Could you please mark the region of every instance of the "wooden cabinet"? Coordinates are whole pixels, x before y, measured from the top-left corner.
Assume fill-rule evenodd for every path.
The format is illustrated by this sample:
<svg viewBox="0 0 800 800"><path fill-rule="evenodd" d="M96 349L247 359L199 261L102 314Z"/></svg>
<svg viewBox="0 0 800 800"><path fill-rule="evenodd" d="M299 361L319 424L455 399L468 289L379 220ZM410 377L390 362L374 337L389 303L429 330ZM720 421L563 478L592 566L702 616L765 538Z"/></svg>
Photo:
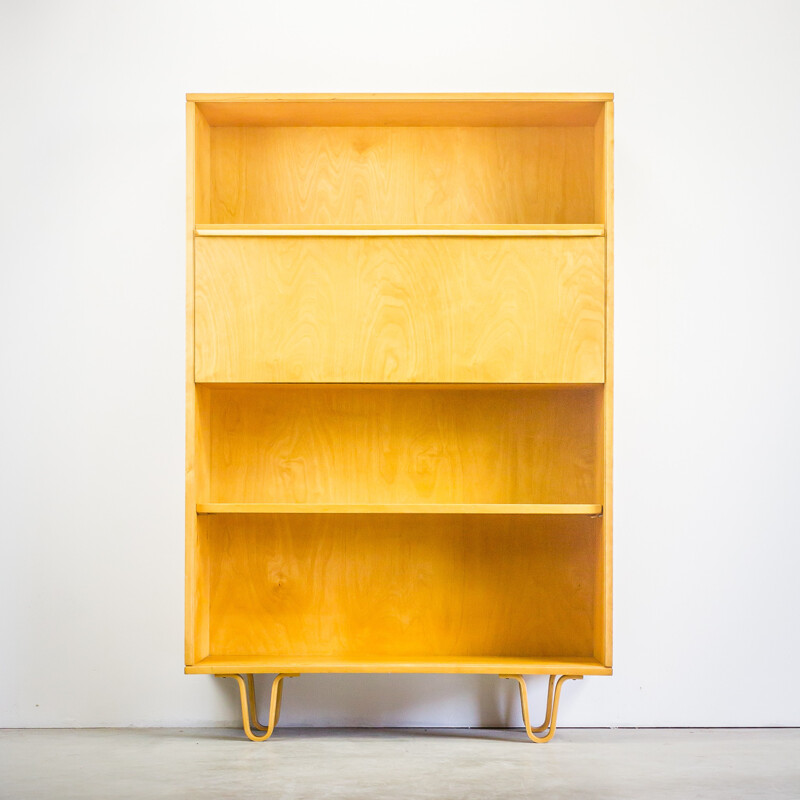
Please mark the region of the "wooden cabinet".
<svg viewBox="0 0 800 800"><path fill-rule="evenodd" d="M186 671L232 677L239 683L246 734L255 741L270 736L278 719L283 677L308 672L423 672L492 673L518 681L529 738L542 742L552 737L563 680L611 673L612 163L612 99L610 95L197 95L188 97ZM542 736L528 724L525 674L551 675ZM253 674L275 673L268 726L256 721Z"/></svg>

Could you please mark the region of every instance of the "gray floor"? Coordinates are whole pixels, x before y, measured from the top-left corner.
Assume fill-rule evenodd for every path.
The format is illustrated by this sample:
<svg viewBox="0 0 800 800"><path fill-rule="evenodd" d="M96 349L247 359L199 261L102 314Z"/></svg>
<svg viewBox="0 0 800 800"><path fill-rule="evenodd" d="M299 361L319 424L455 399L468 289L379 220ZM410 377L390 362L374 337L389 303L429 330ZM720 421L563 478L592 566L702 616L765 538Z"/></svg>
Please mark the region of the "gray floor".
<svg viewBox="0 0 800 800"><path fill-rule="evenodd" d="M250 743L240 731L225 729L0 730L0 797L7 798L248 798L480 798L631 798L653 800L660 798L800 798L800 730L560 730L553 741L545 745L530 744L521 731L429 729L339 730L282 728L266 743Z"/></svg>

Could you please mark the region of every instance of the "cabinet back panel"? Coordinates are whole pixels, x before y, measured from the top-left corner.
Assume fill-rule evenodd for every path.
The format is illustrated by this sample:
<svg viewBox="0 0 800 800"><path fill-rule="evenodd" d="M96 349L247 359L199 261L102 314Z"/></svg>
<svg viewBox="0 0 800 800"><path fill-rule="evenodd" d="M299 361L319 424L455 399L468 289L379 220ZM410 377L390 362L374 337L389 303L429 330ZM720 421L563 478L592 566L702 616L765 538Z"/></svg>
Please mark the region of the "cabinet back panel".
<svg viewBox="0 0 800 800"><path fill-rule="evenodd" d="M594 588L600 520L579 517L534 519L509 516L478 519L467 517L358 518L360 517L273 516L215 517L207 519L210 553L210 646L212 656L229 654L354 657L471 656L592 656L594 621Z"/></svg>
<svg viewBox="0 0 800 800"><path fill-rule="evenodd" d="M553 238L541 237L389 237L198 237L195 246L195 375L197 382L453 382L592 383L604 380L604 237Z"/></svg>
<svg viewBox="0 0 800 800"><path fill-rule="evenodd" d="M595 221L595 127L312 127L210 127L210 205L197 210L197 223L356 225L590 223Z"/></svg>
<svg viewBox="0 0 800 800"><path fill-rule="evenodd" d="M401 503L600 503L603 494L598 467L601 452L602 387L476 388L405 386L208 386L210 441L210 493L199 502Z"/></svg>

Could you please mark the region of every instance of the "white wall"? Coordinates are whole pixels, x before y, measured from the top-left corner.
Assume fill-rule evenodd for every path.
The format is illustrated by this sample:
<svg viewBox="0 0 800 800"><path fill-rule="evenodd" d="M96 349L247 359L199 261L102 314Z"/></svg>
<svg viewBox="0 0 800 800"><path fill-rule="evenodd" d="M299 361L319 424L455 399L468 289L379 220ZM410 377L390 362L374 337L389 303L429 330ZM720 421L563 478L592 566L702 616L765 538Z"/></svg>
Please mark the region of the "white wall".
<svg viewBox="0 0 800 800"><path fill-rule="evenodd" d="M800 658L800 491L800 335L798 331L800 188L800 2L403 2L140 2L5 3L0 14L0 536L0 724L7 726L233 724L239 716L230 682L182 674L184 258L184 93L188 91L616 91L616 429L615 676L566 685L562 716L565 725L800 725L800 694L795 674ZM519 723L513 686L496 678L307 676L287 685L284 716L287 724L465 725Z"/></svg>

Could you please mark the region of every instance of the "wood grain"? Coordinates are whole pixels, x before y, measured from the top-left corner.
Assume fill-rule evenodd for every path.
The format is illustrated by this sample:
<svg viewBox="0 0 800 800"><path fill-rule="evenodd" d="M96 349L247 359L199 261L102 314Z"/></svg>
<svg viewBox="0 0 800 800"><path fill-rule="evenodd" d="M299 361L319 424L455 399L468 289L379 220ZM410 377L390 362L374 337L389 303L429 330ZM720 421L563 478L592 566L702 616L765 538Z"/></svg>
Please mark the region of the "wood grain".
<svg viewBox="0 0 800 800"><path fill-rule="evenodd" d="M601 503L602 482L596 465L601 461L602 387L476 388L383 385L374 386L209 386L209 493L198 497L198 502L399 503Z"/></svg>
<svg viewBox="0 0 800 800"><path fill-rule="evenodd" d="M199 223L353 224L358 225L586 223L595 222L594 153L594 127L285 127L211 128L211 215Z"/></svg>
<svg viewBox="0 0 800 800"><path fill-rule="evenodd" d="M206 517L210 550L210 655L248 654L252 655L355 658L369 655L398 658L467 656L538 657L593 657L595 567L599 544L600 520L588 518L488 517L385 517L376 525L374 519L361 516L218 516Z"/></svg>
<svg viewBox="0 0 800 800"><path fill-rule="evenodd" d="M382 237L378 238L198 237L195 243L195 374L197 382L577 382L602 382L604 377L604 247L602 237L552 238Z"/></svg>
<svg viewBox="0 0 800 800"><path fill-rule="evenodd" d="M195 202L192 211L194 218L198 221L209 219L211 215L211 157L210 128L204 117L195 110L194 167L194 188Z"/></svg>
<svg viewBox="0 0 800 800"><path fill-rule="evenodd" d="M184 617L185 623L184 647L185 663L190 664L208 655L208 603L207 590L208 570L203 568L201 552L203 545L197 523L196 506L198 498L208 491L207 479L210 463L197 453L198 438L206 438L210 429L208 419L199 408L194 378L194 305L195 301L194 280L194 234L196 199L196 147L199 133L207 123L198 121L194 103L186 103L186 122L187 187L186 196L186 284L185 317L186 349L185 393L185 567Z"/></svg>

